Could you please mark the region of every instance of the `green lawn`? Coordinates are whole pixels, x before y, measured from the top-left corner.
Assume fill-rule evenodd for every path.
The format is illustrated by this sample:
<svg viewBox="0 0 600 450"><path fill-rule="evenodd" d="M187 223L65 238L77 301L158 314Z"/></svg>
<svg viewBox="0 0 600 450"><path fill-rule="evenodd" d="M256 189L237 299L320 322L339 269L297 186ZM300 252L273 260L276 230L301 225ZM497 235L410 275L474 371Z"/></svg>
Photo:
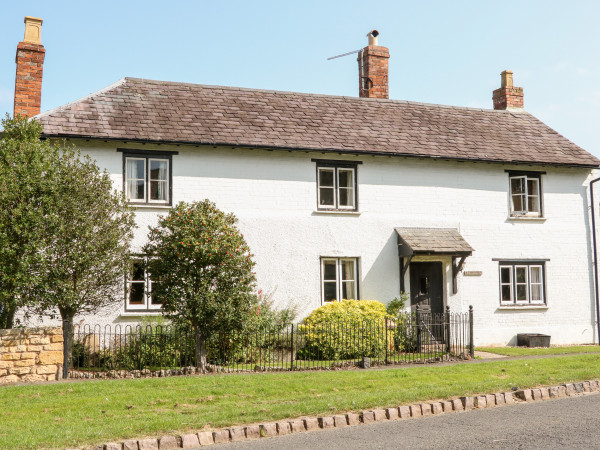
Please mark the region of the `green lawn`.
<svg viewBox="0 0 600 450"><path fill-rule="evenodd" d="M346 411L406 404L432 399L444 399L462 395L503 391L515 386L524 387L598 378L600 374L600 355L579 355L543 359L502 361L444 366L425 366L366 371L362 370L203 376L118 380L106 380L0 387L0 448L64 448L136 437L183 433L189 430L274 420L305 415L329 414Z"/></svg>
<svg viewBox="0 0 600 450"><path fill-rule="evenodd" d="M580 346L565 346L561 347L539 348L513 347L478 347L474 350L509 356L545 355L575 354L576 353L600 353L600 346L592 345L584 345Z"/></svg>

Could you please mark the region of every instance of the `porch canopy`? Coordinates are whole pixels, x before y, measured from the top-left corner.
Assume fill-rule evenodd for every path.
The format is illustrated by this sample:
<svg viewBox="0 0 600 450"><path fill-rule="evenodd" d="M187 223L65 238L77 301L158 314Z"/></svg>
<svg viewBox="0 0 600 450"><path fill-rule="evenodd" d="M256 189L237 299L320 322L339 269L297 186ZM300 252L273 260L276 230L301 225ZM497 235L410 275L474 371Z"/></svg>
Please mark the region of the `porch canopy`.
<svg viewBox="0 0 600 450"><path fill-rule="evenodd" d="M416 255L437 255L452 256L453 280L453 292L457 293L457 275L462 269L466 257L470 256L474 250L456 229L452 228L395 228L398 238L398 253L400 258L401 278L400 276L401 291L404 291L404 277L412 258Z"/></svg>

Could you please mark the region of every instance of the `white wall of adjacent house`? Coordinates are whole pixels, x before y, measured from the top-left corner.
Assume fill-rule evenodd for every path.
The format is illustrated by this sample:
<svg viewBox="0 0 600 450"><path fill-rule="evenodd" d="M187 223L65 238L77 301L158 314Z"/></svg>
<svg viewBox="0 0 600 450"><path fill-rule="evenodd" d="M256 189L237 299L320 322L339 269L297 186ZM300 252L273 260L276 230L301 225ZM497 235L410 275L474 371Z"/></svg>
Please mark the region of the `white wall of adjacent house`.
<svg viewBox="0 0 600 450"><path fill-rule="evenodd" d="M476 345L515 345L517 333L548 333L555 344L590 343L595 341L595 316L587 187L591 171L583 169L507 165L477 162L455 162L427 159L375 156L355 156L294 151L271 151L239 148L100 143L74 142L111 174L117 189L123 187L123 155L116 148L178 151L172 158L173 202L209 199L224 211L233 212L239 219L239 225L255 256L258 288L273 294L277 305L297 304L304 316L321 304L321 257L358 257L360 298L388 302L399 295L400 287L396 227L455 227L475 250L466 260L463 273L458 276L458 294L452 294L451 256L432 256L413 259L442 261L444 270L444 296L452 311L465 312L473 304ZM317 208L316 159L357 161L358 213L322 213ZM538 306L500 306L499 260L543 260L545 265L545 304ZM510 215L508 170L542 170L543 220L512 219ZM168 207L138 207L134 247L137 252L145 242L148 226L156 223L158 216L167 212ZM140 321L141 313L125 313L123 304L86 320L96 323L119 323ZM410 289L410 277L406 273L406 288ZM465 276L464 272L481 273L477 276Z"/></svg>

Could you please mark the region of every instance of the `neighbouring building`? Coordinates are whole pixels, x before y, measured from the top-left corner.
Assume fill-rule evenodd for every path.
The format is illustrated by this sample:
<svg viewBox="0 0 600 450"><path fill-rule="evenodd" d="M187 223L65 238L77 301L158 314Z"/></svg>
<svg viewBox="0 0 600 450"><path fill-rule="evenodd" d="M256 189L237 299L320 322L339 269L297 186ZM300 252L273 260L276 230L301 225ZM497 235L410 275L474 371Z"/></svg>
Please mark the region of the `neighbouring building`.
<svg viewBox="0 0 600 450"><path fill-rule="evenodd" d="M297 303L305 313L325 303L343 298L389 300L409 292L412 306L420 305L435 312L447 306L457 312L474 305L476 344L515 344L517 332L550 333L553 343L597 343L588 185L600 161L525 111L522 88L514 86L512 72L502 71L501 87L493 92L493 110L388 100L388 49L378 45L376 31L369 33L369 45L358 53L359 94L357 98L238 88L125 78L82 99L39 114L44 50L40 40L41 19L26 18L25 40L18 45L15 110L40 120L46 139L65 139L96 159L125 193L137 212L136 253L146 240L147 229L176 202L209 199L222 209L234 213L255 256L259 288L272 293L279 304ZM130 322L159 312L160 305L152 296L152 280L138 268L124 279L123 304L89 321Z"/></svg>

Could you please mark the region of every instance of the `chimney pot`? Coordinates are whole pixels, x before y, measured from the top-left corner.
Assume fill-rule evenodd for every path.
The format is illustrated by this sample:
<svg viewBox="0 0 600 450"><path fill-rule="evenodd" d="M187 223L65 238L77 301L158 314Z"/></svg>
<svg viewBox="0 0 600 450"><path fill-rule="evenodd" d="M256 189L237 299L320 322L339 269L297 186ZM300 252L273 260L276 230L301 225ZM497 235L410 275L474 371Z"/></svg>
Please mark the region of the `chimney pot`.
<svg viewBox="0 0 600 450"><path fill-rule="evenodd" d="M23 42L34 44L41 44L41 28L43 21L42 19L29 16L26 16L24 20L25 26L25 32Z"/></svg>

